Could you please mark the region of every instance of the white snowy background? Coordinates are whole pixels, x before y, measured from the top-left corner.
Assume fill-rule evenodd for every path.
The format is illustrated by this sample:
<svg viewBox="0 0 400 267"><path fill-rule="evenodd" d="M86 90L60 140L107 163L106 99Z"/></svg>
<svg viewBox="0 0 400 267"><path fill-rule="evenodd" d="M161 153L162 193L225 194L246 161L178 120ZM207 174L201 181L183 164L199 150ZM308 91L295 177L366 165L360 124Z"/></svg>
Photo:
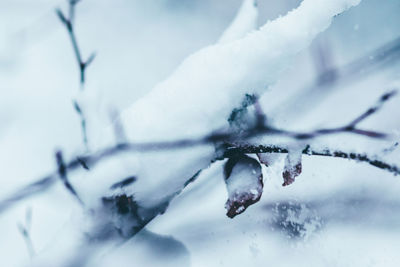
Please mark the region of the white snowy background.
<svg viewBox="0 0 400 267"><path fill-rule="evenodd" d="M264 190L261 200L233 219L228 218L224 207L227 197L221 162L214 164L172 201L165 214L158 216L140 233L123 244L94 247L87 266L396 266L400 266L400 198L400 179L387 172L366 164L340 159L303 156L303 172L291 186L281 187L283 159L270 168L264 168ZM72 48L65 30L55 14L55 7L66 8L66 1L44 0L0 0L0 194L0 200L26 184L56 169L54 151L61 148L67 158L83 152L80 122L71 104L79 90L79 75ZM84 57L95 51L97 56L86 72L85 101L94 110L88 118L109 125L109 111L113 109L120 111L126 110L164 80L173 75L180 75L175 71L185 58L206 46L225 41L220 37L234 18L242 2L238 0L96 0L84 0L77 5L76 32ZM285 100L313 83L320 70L317 50L327 54L330 67L339 67L359 57L400 36L400 2L396 0L363 0L360 4L334 17L331 26L297 54L285 71L274 77L260 100L263 110L276 126L305 131L317 128L343 125L365 110L384 92L396 88L399 70L396 64L335 87L325 96L312 101L307 96L294 102ZM60 182L49 190L21 202L0 214L0 246L1 266L61 266L72 263L84 246L84 232L90 227L89 216ZM359 136L341 134L318 140L318 145L350 151L378 155L398 140L378 141ZM385 104L381 111L361 124L364 128L387 132L398 138L399 133L400 97ZM301 5L299 0L258 0L257 28ZM129 133L138 138L171 139L184 135L178 121L160 121L154 128L167 130L146 134L147 126L137 130L123 114L123 121ZM78 192L87 203L95 202L94 196L109 186L108 181L79 174L70 178ZM32 211L30 234L35 254L32 258L16 224L24 223L27 209ZM201 95L203 102L185 104L208 110L218 104L206 87ZM152 167L150 174L172 171L159 160L147 160L145 166ZM387 162L400 165L400 152L396 149L383 157ZM329 11L330 1L315 0L314 13ZM146 155L141 160L168 157L170 152ZM105 165L106 174L120 174L114 165ZM189 135L214 129L185 129ZM215 114L216 123L230 114ZM181 120L190 119L191 112L180 116ZM184 150L175 156L184 161ZM283 48L297 50L297 43ZM284 28L296 30L297 25L293 24ZM147 114L141 113L134 116L146 118ZM203 148L195 148L194 152L203 152ZM208 73L200 67L196 71ZM148 185L139 181L139 187ZM190 177L179 177L182 181Z"/></svg>

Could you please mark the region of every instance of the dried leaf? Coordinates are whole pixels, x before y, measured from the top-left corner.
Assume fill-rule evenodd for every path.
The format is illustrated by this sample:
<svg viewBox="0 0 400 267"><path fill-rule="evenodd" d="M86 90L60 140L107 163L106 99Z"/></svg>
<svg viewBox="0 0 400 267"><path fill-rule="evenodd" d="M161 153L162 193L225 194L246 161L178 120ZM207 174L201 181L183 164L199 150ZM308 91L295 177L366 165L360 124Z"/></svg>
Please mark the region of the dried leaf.
<svg viewBox="0 0 400 267"><path fill-rule="evenodd" d="M285 164L284 169L282 174L284 181L283 186L286 186L292 184L295 180L295 178L301 174L302 170L302 160L301 162L302 156L302 150L293 150L288 153L285 160Z"/></svg>
<svg viewBox="0 0 400 267"><path fill-rule="evenodd" d="M247 207L259 201L263 191L263 178L261 170L261 166L258 161L245 155L243 155L229 159L225 165L224 171L225 177L225 181L228 193L228 199L225 205L228 217L232 218L245 211Z"/></svg>

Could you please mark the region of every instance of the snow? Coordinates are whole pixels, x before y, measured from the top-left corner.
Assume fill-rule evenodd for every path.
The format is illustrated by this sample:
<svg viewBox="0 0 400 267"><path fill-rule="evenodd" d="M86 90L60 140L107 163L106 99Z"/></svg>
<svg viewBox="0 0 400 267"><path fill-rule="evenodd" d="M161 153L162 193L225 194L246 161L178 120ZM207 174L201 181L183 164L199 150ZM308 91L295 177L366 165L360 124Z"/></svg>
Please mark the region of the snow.
<svg viewBox="0 0 400 267"><path fill-rule="evenodd" d="M252 32L240 39L226 43L211 45L189 56L175 71L170 77L156 85L150 92L122 112L120 120L128 139L135 142L146 142L168 140L206 135L212 130L224 126L231 111L239 102L246 93L259 94L278 80L282 71L288 68L291 61L298 53L307 47L317 34L325 30L330 24L334 16L359 3L361 1L337 1L326 5L325 1L315 0L305 0L299 7L291 11L287 15L267 23L257 31ZM214 147L201 147L188 150L169 152L168 156L158 153L148 153L139 156L138 163L139 169L127 168L127 175L135 174L140 178L134 192L140 201L147 203L154 203L165 196L173 194L186 179L209 164L213 156ZM113 128L109 127L108 132L100 136L100 146L113 141ZM154 162L161 165L164 171L160 177L158 169L153 167ZM160 197L160 185L171 184L164 189ZM186 168L187 163L194 167ZM313 12L321 8L322 12ZM178 160L185 157L184 161ZM123 168L116 166L112 168Z"/></svg>
<svg viewBox="0 0 400 267"><path fill-rule="evenodd" d="M225 44L218 44L204 48L187 58L168 79L160 83L148 94L123 111L121 121L125 127L128 138L137 141L147 141L201 135L208 133L212 129L216 129L223 126L231 110L239 104L238 99L242 98L246 93L260 93L265 90L267 86L276 82L280 74L288 65L295 55L307 47L317 34L325 30L329 25L333 17L350 7L359 3L360 1L343 0L327 3L321 0L305 0L298 8L290 12L285 16L267 23L257 31L250 34L241 39Z"/></svg>
<svg viewBox="0 0 400 267"><path fill-rule="evenodd" d="M244 0L235 18L232 22L230 26L226 29L218 41L221 44L230 42L244 37L249 33L257 28L257 21L258 15L257 0Z"/></svg>

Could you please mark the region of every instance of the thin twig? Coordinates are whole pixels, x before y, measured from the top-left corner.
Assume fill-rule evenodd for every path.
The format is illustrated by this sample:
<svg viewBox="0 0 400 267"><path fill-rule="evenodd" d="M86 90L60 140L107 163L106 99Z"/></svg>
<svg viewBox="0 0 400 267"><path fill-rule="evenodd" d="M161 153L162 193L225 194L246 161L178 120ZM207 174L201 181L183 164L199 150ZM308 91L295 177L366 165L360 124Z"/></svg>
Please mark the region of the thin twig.
<svg viewBox="0 0 400 267"><path fill-rule="evenodd" d="M317 137L323 135L327 135L339 133L343 132L348 133L356 134L374 138L386 138L387 134L374 131L367 130L356 128L358 124L365 120L365 119L379 111L385 103L397 94L397 90L393 90L384 94L383 94L375 104L364 112L359 116L352 120L351 122L344 126L335 128L331 128L319 129L312 132L306 133L298 133L275 129L271 129L271 131L274 131L278 134L285 135L297 139L308 139Z"/></svg>
<svg viewBox="0 0 400 267"><path fill-rule="evenodd" d="M60 178L66 188L78 201L82 206L84 205L83 201L81 199L74 188L70 183L67 176L67 170L66 166L64 162L63 156L61 151L57 151L55 155L57 164L58 172Z"/></svg>
<svg viewBox="0 0 400 267"><path fill-rule="evenodd" d="M72 44L73 49L77 64L79 68L80 82L80 90L84 90L85 76L87 67L91 64L95 57L95 53L91 54L86 61L83 60L82 55L77 39L74 28L75 9L76 5L81 0L69 0L68 15L67 18L61 9L56 9L56 13L68 32L69 37ZM77 100L74 100L73 105L80 119L83 139L83 142L87 151L88 149L87 121L80 105Z"/></svg>
<svg viewBox="0 0 400 267"><path fill-rule="evenodd" d="M355 126L365 119L371 115L375 113L389 100L394 96L397 94L397 90L393 90L381 96L375 105L371 107L366 111L358 117L352 121L349 125L351 126Z"/></svg>
<svg viewBox="0 0 400 267"><path fill-rule="evenodd" d="M87 122L82 110L80 106L76 100L72 102L74 103L73 104L74 108L78 115L80 119L83 142L87 150L88 150L88 142L87 127Z"/></svg>
<svg viewBox="0 0 400 267"><path fill-rule="evenodd" d="M33 258L35 254L35 250L33 244L30 233L31 224L31 220L32 216L31 208L27 208L26 210L25 219L25 224L19 223L17 223L17 227L23 238L27 247L30 258Z"/></svg>
<svg viewBox="0 0 400 267"><path fill-rule="evenodd" d="M76 59L80 72L80 82L82 86L85 81L85 73L86 69L91 63L95 57L95 53L91 54L86 61L83 60L76 36L74 28L75 7L79 0L69 0L69 15L67 18L64 14L60 9L56 9L56 12L60 20L65 26L69 35L73 48ZM80 88L83 89L83 86Z"/></svg>

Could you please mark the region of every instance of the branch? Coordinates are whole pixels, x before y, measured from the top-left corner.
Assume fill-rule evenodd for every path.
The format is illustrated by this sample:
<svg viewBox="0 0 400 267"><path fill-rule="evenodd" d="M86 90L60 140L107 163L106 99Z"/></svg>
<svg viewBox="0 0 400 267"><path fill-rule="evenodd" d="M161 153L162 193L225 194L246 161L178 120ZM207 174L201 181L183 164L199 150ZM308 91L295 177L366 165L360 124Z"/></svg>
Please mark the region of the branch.
<svg viewBox="0 0 400 267"><path fill-rule="evenodd" d="M397 94L397 90L393 90L381 96L375 105L370 108L358 117L352 121L349 125L354 127L355 126L364 120L371 115L377 112L384 104L386 102L391 98Z"/></svg>
<svg viewBox="0 0 400 267"><path fill-rule="evenodd" d="M83 142L86 148L88 148L88 143L87 126L86 128L87 123L86 119L80 106L76 100L74 100L73 103L74 108L78 115L80 119L81 123L81 127Z"/></svg>
<svg viewBox="0 0 400 267"><path fill-rule="evenodd" d="M74 188L70 183L67 177L67 169L64 162L62 152L57 150L56 155L55 154L58 170L58 174L61 180L68 191L69 192L75 197L82 206L84 205L83 201L82 201Z"/></svg>
<svg viewBox="0 0 400 267"><path fill-rule="evenodd" d="M396 175L400 175L400 169L398 166L389 164L383 161L374 158L365 154L346 152L343 151L330 149L318 150L313 149L308 145L302 152L302 154L310 156L319 156L339 158L353 160L359 162L364 162L369 164L380 169L387 171ZM233 157L236 155L247 154L270 153L281 153L285 154L290 153L288 149L272 145L246 145L238 146L234 145L227 148L222 158L228 158Z"/></svg>
<svg viewBox="0 0 400 267"><path fill-rule="evenodd" d="M91 54L85 62L82 58L80 48L78 44L74 29L75 6L81 0L69 0L69 15L67 18L64 14L60 9L56 9L56 13L61 21L64 25L69 35L73 48L76 59L80 72L80 82L82 86L85 81L85 73L86 69L91 63L95 57L95 53Z"/></svg>
<svg viewBox="0 0 400 267"><path fill-rule="evenodd" d="M68 32L69 37L73 47L73 49L79 69L80 75L80 89L83 90L85 81L85 76L86 68L91 64L95 57L95 53L91 54L86 61L83 60L81 51L77 41L76 35L74 29L75 7L80 0L69 0L69 8L68 17L64 15L61 9L56 9L56 13ZM74 100L73 104L76 112L79 116L81 122L81 126L83 138L83 142L87 150L88 148L88 140L86 124L87 125L86 119L83 113L80 105L77 100Z"/></svg>
<svg viewBox="0 0 400 267"><path fill-rule="evenodd" d="M217 142L222 142L229 145L224 153L222 158L218 157L215 160L232 157L235 153L289 153L286 149L274 146L253 146L237 144L253 137L263 135L277 135L289 137L298 140L312 139L322 135L327 135L345 132L361 135L372 138L382 138L388 136L377 132L358 129L356 127L358 123L377 112L382 105L393 96L395 95L395 90L382 96L378 102L378 105L375 105L343 127L321 129L305 133L301 133L283 130L262 124L244 131L239 134L235 131L215 132L200 138L194 139L184 139L173 141L168 141L141 143L121 143L93 154L76 156L74 160L62 165L65 171L71 171L81 168L88 169L93 167L103 159L118 155L128 151L133 152L158 151L176 149L182 149L190 147L214 144ZM0 202L0 213L16 202L50 188L60 176L60 170L57 171L26 186ZM363 154L348 153L340 151L307 151L302 152L308 155L337 157L366 162L371 165L396 174L400 174L399 167L378 160L374 160ZM258 113L263 112L258 109ZM258 121L265 121L264 119Z"/></svg>
<svg viewBox="0 0 400 267"><path fill-rule="evenodd" d="M35 250L33 244L30 233L31 220L32 216L32 212L31 208L27 208L26 210L25 219L25 224L19 223L17 223L17 225L18 229L22 236L25 242L30 257L33 258L35 254Z"/></svg>
<svg viewBox="0 0 400 267"><path fill-rule="evenodd" d="M361 135L373 138L386 138L389 136L387 134L374 131L359 129L357 125L381 109L384 104L393 97L397 94L397 90L393 90L382 95L376 103L364 112L359 116L354 119L348 124L341 127L333 128L325 128L316 130L312 132L304 133L298 133L289 131L281 130L274 128L269 128L272 134L278 134L290 137L297 139L309 139L317 137L323 135L329 135L339 133L350 133L354 134ZM261 126L263 132L267 131L268 127L264 125Z"/></svg>

